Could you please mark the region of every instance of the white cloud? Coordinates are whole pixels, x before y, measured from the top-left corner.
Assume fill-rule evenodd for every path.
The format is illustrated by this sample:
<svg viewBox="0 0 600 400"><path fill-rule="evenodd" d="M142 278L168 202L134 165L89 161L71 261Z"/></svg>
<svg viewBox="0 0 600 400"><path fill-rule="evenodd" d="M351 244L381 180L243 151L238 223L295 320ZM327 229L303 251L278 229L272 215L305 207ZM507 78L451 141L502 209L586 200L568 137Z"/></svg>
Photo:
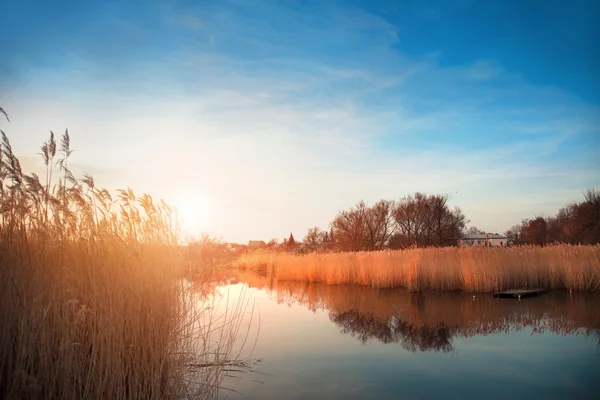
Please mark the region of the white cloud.
<svg viewBox="0 0 600 400"><path fill-rule="evenodd" d="M137 191L172 200L186 192L205 197L212 208L210 223L197 229L211 231L230 240L266 239L294 234L300 238L313 224L325 227L334 215L362 199L373 202L381 198L398 198L416 191L442 193L461 192L452 201L462 207L474 224L488 230L504 230L522 218L556 208L578 197L586 185L599 184L600 168L590 162L572 163L568 157L554 163L547 161L583 132L599 132L599 122L594 108L574 101L558 90L536 87L511 75L495 62L483 60L461 68L440 67L435 54L414 60L389 48L398 41L396 30L384 20L355 10L336 16L336 22L320 30L299 26L293 42L303 35L339 43L354 39L364 30L374 30L380 38L378 45L360 49L366 59L344 65L314 59L280 56L265 50L263 58L249 59L217 52L219 46L242 32L253 31L248 43L260 50L277 48L286 40L271 37L274 28L255 22L243 26L226 14L179 22L211 32L214 24L231 27L232 32L220 32L213 49L184 50L158 62L142 61L127 62L117 68L80 57L62 72L32 70L30 85L11 92L11 125L5 127L18 154L31 157L52 128L58 133L69 127L75 151L72 163L98 175L99 184L112 188L131 186ZM283 15L280 22L284 25L302 19L295 15ZM526 136L504 140L505 134L521 132ZM485 85L491 80L501 80L501 88Z"/></svg>

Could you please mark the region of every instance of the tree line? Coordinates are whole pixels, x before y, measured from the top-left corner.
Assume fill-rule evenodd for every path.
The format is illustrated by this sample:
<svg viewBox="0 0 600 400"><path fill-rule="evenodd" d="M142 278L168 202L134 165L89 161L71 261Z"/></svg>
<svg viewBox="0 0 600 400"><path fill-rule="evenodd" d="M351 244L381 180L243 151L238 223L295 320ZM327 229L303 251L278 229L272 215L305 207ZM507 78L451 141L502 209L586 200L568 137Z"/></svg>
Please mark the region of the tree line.
<svg viewBox="0 0 600 400"><path fill-rule="evenodd" d="M316 227L310 229L304 239L304 244L307 250L314 250L318 248L334 249L340 251L374 251L386 248L401 249L413 246L441 246L454 245L468 222L461 209L457 207L451 208L449 204L450 197L446 195L427 195L420 192L413 195L406 196L398 201L381 200L370 206L362 200L351 208L338 213L330 224L329 233Z"/></svg>
<svg viewBox="0 0 600 400"><path fill-rule="evenodd" d="M505 233L511 243L517 244L545 245L555 243L584 244L600 244L600 193L594 189L588 189L582 201L572 203L560 209L555 216L547 217L538 216L530 219L524 219L521 223L514 226Z"/></svg>
<svg viewBox="0 0 600 400"><path fill-rule="evenodd" d="M331 222L329 231L314 227L309 229L303 241L304 247L308 252L320 249L342 251L373 251L385 249L402 249L412 247L438 247L456 245L457 239L466 234L484 234L485 232L473 226L466 228L469 221L459 207L450 207L448 195L429 195L418 192L413 195L406 196L398 201L381 200L370 206L362 200L349 210L340 211ZM505 232L510 244L517 245L529 244L534 245L544 245L554 243L585 244L600 244L600 192L594 189L590 189L585 192L583 201L572 203L560 209L555 216L526 219Z"/></svg>

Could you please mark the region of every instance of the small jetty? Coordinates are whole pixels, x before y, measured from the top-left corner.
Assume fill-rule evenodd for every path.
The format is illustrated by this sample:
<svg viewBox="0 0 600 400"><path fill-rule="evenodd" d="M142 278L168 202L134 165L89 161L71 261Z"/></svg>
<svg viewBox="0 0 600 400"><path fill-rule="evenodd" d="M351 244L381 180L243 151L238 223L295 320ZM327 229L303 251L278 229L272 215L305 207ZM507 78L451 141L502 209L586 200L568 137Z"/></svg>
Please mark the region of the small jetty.
<svg viewBox="0 0 600 400"><path fill-rule="evenodd" d="M538 296L546 293L550 290L546 288L530 288L532 289L526 288L528 289L512 289L493 293L493 297L506 298L518 298L518 299L526 297Z"/></svg>

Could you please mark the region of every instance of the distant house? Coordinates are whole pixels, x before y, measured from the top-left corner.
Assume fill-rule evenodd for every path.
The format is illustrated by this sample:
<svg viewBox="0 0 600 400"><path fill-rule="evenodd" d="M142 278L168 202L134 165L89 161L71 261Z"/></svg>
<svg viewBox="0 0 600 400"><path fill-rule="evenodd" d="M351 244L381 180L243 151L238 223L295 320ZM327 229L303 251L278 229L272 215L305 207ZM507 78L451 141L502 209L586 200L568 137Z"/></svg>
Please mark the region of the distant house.
<svg viewBox="0 0 600 400"><path fill-rule="evenodd" d="M247 247L249 249L258 249L266 247L266 243L264 241L260 240L261 241L255 240L250 240Z"/></svg>
<svg viewBox="0 0 600 400"><path fill-rule="evenodd" d="M491 242L491 246L504 246L502 247L508 246L508 239L506 236L499 234L496 233L490 236Z"/></svg>
<svg viewBox="0 0 600 400"><path fill-rule="evenodd" d="M491 247L504 247L508 245L508 239L506 236L495 233L488 233L486 234L478 234L466 235L458 239L457 243L458 247L480 246Z"/></svg>

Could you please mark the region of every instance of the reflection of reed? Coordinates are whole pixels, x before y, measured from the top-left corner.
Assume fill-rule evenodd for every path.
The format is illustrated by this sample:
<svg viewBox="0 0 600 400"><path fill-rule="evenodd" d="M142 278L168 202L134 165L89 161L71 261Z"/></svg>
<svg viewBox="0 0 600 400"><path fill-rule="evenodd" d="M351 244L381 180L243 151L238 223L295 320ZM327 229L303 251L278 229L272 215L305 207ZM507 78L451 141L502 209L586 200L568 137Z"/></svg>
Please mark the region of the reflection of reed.
<svg viewBox="0 0 600 400"><path fill-rule="evenodd" d="M571 294L561 291L554 291L543 296L522 301L494 298L488 295L480 295L475 298L470 294L439 292L413 293L401 290L380 290L363 287L337 286L287 282L275 282L253 274L241 277L252 287L265 288L280 303L298 303L312 310L322 309L328 310L330 319L342 328L342 332L354 335L363 343L373 339L386 343L399 343L409 351L452 351L452 337L468 337L514 331L530 328L537 334L548 332L564 335L575 334L600 335L600 296L596 294Z"/></svg>

